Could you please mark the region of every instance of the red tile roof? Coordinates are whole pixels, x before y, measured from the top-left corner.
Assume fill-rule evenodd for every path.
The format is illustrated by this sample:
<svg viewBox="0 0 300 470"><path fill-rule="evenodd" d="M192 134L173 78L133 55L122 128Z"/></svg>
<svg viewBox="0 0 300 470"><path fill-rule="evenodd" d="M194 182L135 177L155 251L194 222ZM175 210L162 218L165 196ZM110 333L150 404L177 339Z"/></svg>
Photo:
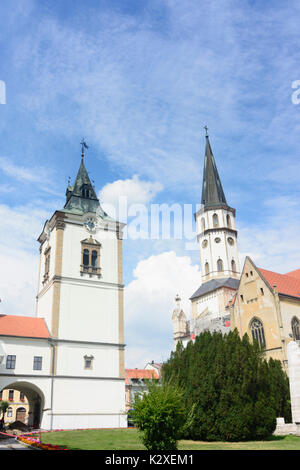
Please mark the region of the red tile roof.
<svg viewBox="0 0 300 470"><path fill-rule="evenodd" d="M300 278L294 277L290 274L281 274L270 271L264 269L258 268L261 273L272 289L275 284L277 289L278 293L298 298L300 299Z"/></svg>
<svg viewBox="0 0 300 470"><path fill-rule="evenodd" d="M0 335L17 336L21 337L44 338L50 338L50 336L45 320L41 318L25 316L8 315L0 314Z"/></svg>
<svg viewBox="0 0 300 470"><path fill-rule="evenodd" d="M300 269L299 269L286 273L286 275L294 277L298 279L300 279Z"/></svg>
<svg viewBox="0 0 300 470"><path fill-rule="evenodd" d="M159 377L155 370L135 369L125 369L125 383L129 385L129 379L159 379Z"/></svg>

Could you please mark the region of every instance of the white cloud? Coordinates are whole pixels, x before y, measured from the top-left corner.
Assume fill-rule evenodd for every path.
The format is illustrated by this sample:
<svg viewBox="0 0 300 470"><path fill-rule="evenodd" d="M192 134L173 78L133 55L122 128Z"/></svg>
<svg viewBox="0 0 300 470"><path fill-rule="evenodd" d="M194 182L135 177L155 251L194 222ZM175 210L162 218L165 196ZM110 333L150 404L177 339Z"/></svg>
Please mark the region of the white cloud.
<svg viewBox="0 0 300 470"><path fill-rule="evenodd" d="M9 314L28 315L34 315L35 309L35 297L37 293L39 248L37 238L41 232L45 221L49 214L39 206L35 205L21 206L14 208L2 204L0 207L0 218L1 222L0 241L0 299L1 297L0 309L1 313Z"/></svg>
<svg viewBox="0 0 300 470"><path fill-rule="evenodd" d="M136 174L131 179L119 180L106 184L102 189L99 194L100 199L102 204L110 204L117 207L119 202L119 197L126 197L128 206L132 204L147 204L154 199L157 193L163 189L163 187L160 183L142 180Z"/></svg>
<svg viewBox="0 0 300 470"><path fill-rule="evenodd" d="M175 252L169 251L150 257L139 262L134 270L134 278L125 289L125 341L128 346L125 361L126 367L143 367L143 363L152 360L160 362L162 358L167 359L173 346L173 332L171 318L175 303L174 299L177 293L181 296L183 308L189 320L190 314L190 303L189 298L199 286L201 282L201 278L198 265L192 265L191 259L187 256L177 256Z"/></svg>
<svg viewBox="0 0 300 470"><path fill-rule="evenodd" d="M163 189L161 183L142 180L135 174L131 179L121 180L106 184L99 193L99 197L103 210L109 214L112 217L120 221L127 223L127 218L130 214L132 212L130 208L132 208L135 215L136 213L135 208L140 214L140 210L143 208L146 214L146 205L155 198L158 192Z"/></svg>
<svg viewBox="0 0 300 470"><path fill-rule="evenodd" d="M46 180L47 173L46 169L37 168L37 167L29 169L20 165L16 165L7 158L1 156L0 161L0 168L4 173L6 175L14 178L20 181L33 182L41 182L42 180Z"/></svg>
<svg viewBox="0 0 300 470"><path fill-rule="evenodd" d="M38 255L34 255L23 250L13 249L0 250L0 287L1 285L0 294L1 301L0 306L0 312L4 314L31 315L35 315L35 296L37 292L38 274Z"/></svg>
<svg viewBox="0 0 300 470"><path fill-rule="evenodd" d="M256 265L259 267L283 273L299 268L299 244L300 222L300 210L297 198L290 196L280 196L265 200L262 204L264 209L257 222L245 223L239 228L239 246L241 260L247 255L251 257Z"/></svg>

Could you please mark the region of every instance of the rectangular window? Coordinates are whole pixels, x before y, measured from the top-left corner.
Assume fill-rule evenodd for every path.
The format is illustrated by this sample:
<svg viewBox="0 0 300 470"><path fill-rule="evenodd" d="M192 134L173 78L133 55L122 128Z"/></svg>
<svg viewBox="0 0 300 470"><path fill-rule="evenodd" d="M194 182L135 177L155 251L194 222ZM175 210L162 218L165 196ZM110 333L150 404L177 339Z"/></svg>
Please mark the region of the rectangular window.
<svg viewBox="0 0 300 470"><path fill-rule="evenodd" d="M25 396L23 392L20 392L20 400L23 401L25 400Z"/></svg>
<svg viewBox="0 0 300 470"><path fill-rule="evenodd" d="M92 355L90 356L85 355L84 358L84 369L93 369L93 361L94 357Z"/></svg>
<svg viewBox="0 0 300 470"><path fill-rule="evenodd" d="M15 355L8 355L7 358L6 365L6 369L15 369L16 357Z"/></svg>
<svg viewBox="0 0 300 470"><path fill-rule="evenodd" d="M11 402L14 398L14 390L9 390L9 397L8 397Z"/></svg>
<svg viewBox="0 0 300 470"><path fill-rule="evenodd" d="M3 395L3 391L0 391L0 400L2 400Z"/></svg>
<svg viewBox="0 0 300 470"><path fill-rule="evenodd" d="M38 356L34 356L33 370L42 370L42 357Z"/></svg>

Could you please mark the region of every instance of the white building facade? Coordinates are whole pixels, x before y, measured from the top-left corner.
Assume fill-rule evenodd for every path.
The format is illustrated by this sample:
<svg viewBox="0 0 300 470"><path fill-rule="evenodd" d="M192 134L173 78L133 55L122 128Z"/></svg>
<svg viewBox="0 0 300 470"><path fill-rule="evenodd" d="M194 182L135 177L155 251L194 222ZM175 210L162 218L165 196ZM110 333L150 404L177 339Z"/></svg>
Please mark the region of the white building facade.
<svg viewBox="0 0 300 470"><path fill-rule="evenodd" d="M38 289L36 300L36 319L43 319L49 331L48 337L31 339L27 336L2 335L0 322L0 338L4 355L1 366L0 389L22 387L27 397L31 389L39 398L40 405L39 418L35 415L35 424L44 429L62 429L116 427L127 426L125 411L124 345L123 293L122 266L122 230L124 225L110 218L102 209L84 165L84 156L82 151L81 164L74 185L67 188L66 203L63 209L55 212L46 223L38 240L40 244L40 259ZM43 364L42 370L32 372L31 358L38 355L34 351L39 351ZM7 354L16 356L16 365L14 370L5 370Z"/></svg>

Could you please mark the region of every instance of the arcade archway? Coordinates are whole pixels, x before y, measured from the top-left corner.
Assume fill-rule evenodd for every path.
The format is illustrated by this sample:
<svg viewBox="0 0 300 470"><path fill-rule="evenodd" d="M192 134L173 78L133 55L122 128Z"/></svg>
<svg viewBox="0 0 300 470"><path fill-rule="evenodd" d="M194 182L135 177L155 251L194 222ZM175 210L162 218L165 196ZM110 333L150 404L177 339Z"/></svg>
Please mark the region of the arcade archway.
<svg viewBox="0 0 300 470"><path fill-rule="evenodd" d="M29 407L28 414L28 418L27 423L30 428L39 429L41 425L43 411L45 400L43 392L35 385L31 383L27 382L15 381L17 382L12 382L6 385L2 390L17 390L25 395L27 399ZM20 406L17 410L17 414L16 415L21 422L24 418L24 408Z"/></svg>

